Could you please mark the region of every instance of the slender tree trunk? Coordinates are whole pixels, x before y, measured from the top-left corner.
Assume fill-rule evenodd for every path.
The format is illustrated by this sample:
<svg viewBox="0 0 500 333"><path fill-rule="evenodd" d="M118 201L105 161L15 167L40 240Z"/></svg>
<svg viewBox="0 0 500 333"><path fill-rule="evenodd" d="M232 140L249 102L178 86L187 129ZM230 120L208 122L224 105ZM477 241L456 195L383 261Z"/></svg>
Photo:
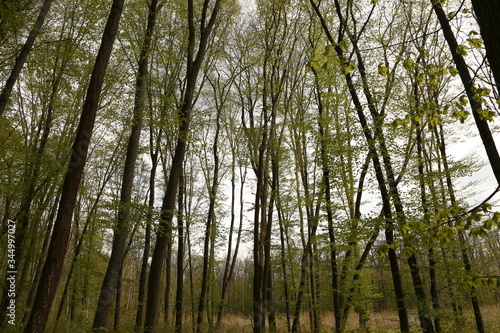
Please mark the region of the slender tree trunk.
<svg viewBox="0 0 500 333"><path fill-rule="evenodd" d="M70 284L75 266L83 245L84 243L84 238L87 233L88 228L96 211L102 195L104 194L104 191L112 175L114 170L112 161L107 167L105 176L102 180L102 183L90 210L87 215L84 226L77 243L75 248L68 275L63 291L56 318L56 322L59 322L63 311L65 302L66 296L69 290ZM113 154L114 157L116 157L118 152L118 145Z"/></svg>
<svg viewBox="0 0 500 333"><path fill-rule="evenodd" d="M340 301L340 295L337 263L336 240L334 229L330 183L330 171L328 165L328 160L326 140L326 133L324 125L324 109L316 71L313 69L317 94L318 108L318 125L320 138L321 156L321 162L322 166L325 202L328 225L328 233L330 244L330 263L332 272L333 307L335 322L335 332L340 333L343 331L343 326L342 315Z"/></svg>
<svg viewBox="0 0 500 333"><path fill-rule="evenodd" d="M210 16L208 22L205 22L206 16L203 17L200 30L198 50L195 56L195 42L196 38L193 0L188 0L188 24L189 28L188 47L186 78L186 87L182 105L179 112L180 125L179 126L179 134L171 167L160 216L160 224L158 227L157 238L153 254L149 278L145 328L147 332L153 331L157 325L159 314L159 307L160 301L158 291L160 286L164 260L166 253L166 249L171 240L171 226L175 204L178 185L185 153L186 143L190 126L191 111L193 106L194 94L199 71L204 58L210 36L219 10L220 0L216 0ZM207 14L209 2L205 0L203 8L203 13Z"/></svg>
<svg viewBox="0 0 500 333"><path fill-rule="evenodd" d="M279 199L277 203L278 220L280 229L280 243L281 247L280 251L281 257L281 266L283 277L285 304L285 311L287 326L287 332L291 332L291 322L290 297L288 275L287 269L285 237L285 232L284 219L281 205ZM279 194L276 195L279 198Z"/></svg>
<svg viewBox="0 0 500 333"><path fill-rule="evenodd" d="M235 220L235 204L236 172L236 150L234 145L231 145L231 203L230 224L228 240L228 246L226 256L224 271L222 280L221 301L217 311L217 317L215 327L216 331L220 330L220 327L225 304L228 287L232 273L233 268L231 264L232 253L233 235ZM238 255L235 252L234 256Z"/></svg>
<svg viewBox="0 0 500 333"><path fill-rule="evenodd" d="M481 103L474 98L474 81L470 74L466 63L462 55L457 52L458 44L451 28L447 17L443 9L441 4L437 3L436 0L431 0L434 11L440 23L443 34L448 44L455 64L466 92L472 111L473 116L489 160L490 165L492 169L498 184L500 184L500 156L488 124L487 120L482 118L478 111L481 110ZM498 13L498 4L490 6L492 10L496 6L496 13ZM481 1L476 1L476 7L479 2ZM492 25L489 29L493 29ZM496 57L498 60L498 53Z"/></svg>
<svg viewBox="0 0 500 333"><path fill-rule="evenodd" d="M99 300L95 313L94 321L92 326L94 330L107 327L108 314L112 305L113 294L120 282L120 275L119 273L122 269L126 248L126 244L130 231L129 221L130 217L130 204L132 196L133 187L135 172L135 166L138 154L140 137L142 128L143 113L146 96L146 87L148 71L148 62L152 35L155 23L157 8L157 0L152 0L149 7L148 18L145 36L142 44L138 67L138 72L136 82L135 99L132 123L132 128L128 143L122 182L120 201L116 228L114 234L112 251L101 289Z"/></svg>
<svg viewBox="0 0 500 333"><path fill-rule="evenodd" d="M153 152L153 138L152 127L150 130L150 142L151 148L150 153L152 166L151 167L149 182L149 195L148 212L146 216L146 225L143 255L141 268L141 272L139 281L138 302L136 317L135 331L140 332L143 327L144 307L145 303L147 275L151 238L152 220L155 197L155 184L156 172L158 164L158 157L159 153L158 148L158 141L155 150ZM161 136L161 131L158 136L158 140Z"/></svg>
<svg viewBox="0 0 500 333"><path fill-rule="evenodd" d="M83 173L87 155L89 143L92 135L101 89L121 16L124 0L114 0L103 35L101 44L92 73L75 139L73 143L71 160L65 176L59 209L54 225L54 229L42 275L35 300L36 307L32 311L24 331L26 333L35 333L44 331L55 295L64 263L65 255L71 228L71 220L78 190Z"/></svg>
<svg viewBox="0 0 500 333"><path fill-rule="evenodd" d="M220 166L219 163L218 144L220 129L220 115L221 109L217 110L216 129L213 147L214 167L212 183L208 194L209 200L209 206L204 239L203 260L202 277L200 295L197 316L197 321L196 323L197 327L196 332L202 332L203 314L206 303L206 299L208 287L209 273L209 269L211 258L210 254L211 250L210 244L211 240L214 236L214 227L216 223L215 208L217 194L217 190L219 182L219 170Z"/></svg>
<svg viewBox="0 0 500 333"><path fill-rule="evenodd" d="M264 271L265 300L265 304L268 314L269 328L270 332L277 332L275 309L273 297L273 275L271 265L271 239L273 215L275 201L278 183L278 167L277 154L274 150L272 153L273 156L271 160L272 175L271 186L271 194L269 202L264 249L265 260Z"/></svg>
<svg viewBox="0 0 500 333"><path fill-rule="evenodd" d="M178 245L177 268L177 285L176 290L175 313L175 332L178 333L182 332L183 320L183 310L184 288L184 227L183 223L184 217L184 187L185 189L183 173L181 175L179 182L178 207L177 219L178 221Z"/></svg>
<svg viewBox="0 0 500 333"><path fill-rule="evenodd" d="M19 54L16 58L14 66L8 78L0 96L0 118L5 111L15 84L20 74L28 56L31 51L34 44L36 38L44 22L46 16L49 11L52 1L53 0L45 0L42 6L36 21L25 42Z"/></svg>
<svg viewBox="0 0 500 333"><path fill-rule="evenodd" d="M409 320L405 300L404 293L397 255L393 245L395 241L394 234L395 224L394 226L390 200L390 196L387 190L387 184L383 172L382 167L373 136L363 111L363 107L352 79L352 75L348 72L345 76L347 86L349 91L367 142L375 171L375 174L381 195L384 215L386 222L385 232L386 242L389 247L388 254L397 305L401 333L408 333L410 330ZM343 51L334 40L329 30L325 20L319 9L319 5L316 5L313 0L309 0L312 6L321 23L324 31L327 36L330 43L335 46L335 50L340 59L343 59ZM337 15L341 15L338 1L336 1Z"/></svg>
<svg viewBox="0 0 500 333"><path fill-rule="evenodd" d="M165 288L164 299L165 299L163 311L164 322L166 327L170 328L170 307L172 280L172 252L173 240L172 236L167 244L165 263ZM170 229L170 233L173 231Z"/></svg>
<svg viewBox="0 0 500 333"><path fill-rule="evenodd" d="M439 147L443 161L449 198L452 205L455 206L456 204L456 200L448 164L443 130L440 127L440 136L438 140ZM482 315L481 310L477 296L475 287L471 285L471 301L473 308L474 315L477 329L479 333L485 333L485 329ZM467 273L471 273L472 269L468 253L467 248L465 237L462 230L459 230L460 250L464 267Z"/></svg>
<svg viewBox="0 0 500 333"><path fill-rule="evenodd" d="M294 333L298 333L300 330L300 315L305 292L306 292L306 284L308 279L309 261L312 260L312 248L318 224L318 215L309 213L308 216L308 225L309 235L308 240L301 259L301 271L299 287L296 304L295 303L294 317L291 331ZM319 214L319 204L316 209Z"/></svg>
<svg viewBox="0 0 500 333"><path fill-rule="evenodd" d="M36 270L35 277L33 281L26 304L27 309L33 308L36 292L37 287L41 278L41 275L46 253L48 248L53 225L57 210L57 205L60 199L60 191L58 191L48 218L49 224L45 232L42 248L41 255L36 266ZM23 323L27 322L29 315L29 311L25 311L23 319Z"/></svg>

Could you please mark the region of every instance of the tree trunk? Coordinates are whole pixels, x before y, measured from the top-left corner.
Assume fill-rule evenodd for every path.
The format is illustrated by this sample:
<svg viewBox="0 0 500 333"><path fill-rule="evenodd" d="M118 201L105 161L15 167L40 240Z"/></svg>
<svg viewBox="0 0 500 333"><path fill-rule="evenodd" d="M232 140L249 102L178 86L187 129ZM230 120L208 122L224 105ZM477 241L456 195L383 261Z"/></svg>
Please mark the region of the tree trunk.
<svg viewBox="0 0 500 333"><path fill-rule="evenodd" d="M142 329L143 323L146 287L148 265L150 248L152 223L152 218L154 206L155 194L155 182L159 151L158 152L158 140L157 142L157 146L153 148L153 132L151 127L150 132L150 146L151 144L150 153L152 166L151 167L149 182L149 195L148 212L146 216L146 225L143 258L142 256L141 272L139 282L138 301L136 319L135 331L139 333ZM161 133L160 133L157 140L161 137Z"/></svg>
<svg viewBox="0 0 500 333"><path fill-rule="evenodd" d="M211 258L210 254L211 250L210 244L212 239L215 235L214 227L216 223L215 208L217 194L217 190L219 182L218 178L220 165L219 164L218 144L220 129L220 116L221 110L217 109L216 129L213 147L214 166L212 184L208 193L209 201L209 206L204 239L203 260L202 276L200 296L197 315L196 330L197 333L201 332L202 328L204 307L205 307L209 275L209 269Z"/></svg>
<svg viewBox="0 0 500 333"><path fill-rule="evenodd" d="M481 35L484 41L486 51L486 55L496 83L498 93L500 93L500 40L497 32L500 31L500 20L498 19L500 16L500 4L498 1L472 0L472 4L480 30Z"/></svg>
<svg viewBox="0 0 500 333"><path fill-rule="evenodd" d="M438 139L439 148L441 153L441 157L443 158L443 162L446 179L447 186L450 202L454 207L456 204L456 199L453 186L448 164L447 159L446 149L443 130L441 129L440 137ZM481 311L475 288L474 286L471 286L471 301L473 308L474 315L477 329L479 333L485 333L485 329ZM463 264L466 271L469 275L472 271L472 268L470 262L469 255L467 250L467 246L463 230L459 230L458 235L459 235L460 249Z"/></svg>
<svg viewBox="0 0 500 333"><path fill-rule="evenodd" d="M146 98L146 89L148 70L148 63L151 40L155 23L157 8L157 0L152 0L149 8L147 25L144 39L142 44L138 67L138 72L136 82L135 99L132 123L132 128L128 143L122 182L120 201L116 228L114 234L112 250L109 262L102 285L99 300L96 309L92 329L107 328L108 314L112 304L112 296L120 282L121 277L119 273L122 269L126 248L126 244L130 231L129 218L130 220L130 204L132 196L133 187L135 172L135 166L139 148L139 144L142 127L143 111Z"/></svg>
<svg viewBox="0 0 500 333"><path fill-rule="evenodd" d="M32 311L24 331L26 333L44 332L62 271L71 227L71 220L79 186L83 173L90 141L92 134L102 86L121 16L124 0L114 0L103 35L101 44L92 73L75 139L72 146L71 160L66 173L58 212L54 226L54 230L35 299L36 306Z"/></svg>
<svg viewBox="0 0 500 333"><path fill-rule="evenodd" d="M175 333L182 333L183 317L183 309L184 287L184 228L183 224L184 216L184 196L185 188L183 175L182 173L179 182L178 207L178 214L177 212L178 220L178 245L177 268L177 285L176 289L175 312Z"/></svg>
<svg viewBox="0 0 500 333"><path fill-rule="evenodd" d="M441 5L434 0L431 0L434 11L440 23L443 34L448 44L455 64L466 92L472 111L473 116L489 160L490 165L492 169L498 184L500 184L500 157L494 140L487 121L480 116L478 112L481 108L481 103L474 98L474 81L470 74L466 63L462 55L457 52L458 44L448 21L448 19ZM498 14L498 3L496 6ZM490 26L491 30L494 26ZM498 58L498 54L496 54L497 60Z"/></svg>
<svg viewBox="0 0 500 333"><path fill-rule="evenodd" d="M186 143L190 126L191 111L193 106L194 93L199 71L204 58L208 42L210 36L219 10L220 0L216 0L209 21L205 22L206 17L201 21L202 26L200 30L198 50L195 58L195 41L196 37L193 0L188 0L188 21L189 29L187 63L186 76L186 87L182 105L179 111L179 117L180 121L178 138L162 206L156 241L152 259L149 278L145 328L147 332L153 331L158 323L160 298L158 291L160 288L163 265L165 259L167 245L171 242L171 226L175 204L178 185L185 153ZM204 1L203 11L205 15L208 10L208 1Z"/></svg>

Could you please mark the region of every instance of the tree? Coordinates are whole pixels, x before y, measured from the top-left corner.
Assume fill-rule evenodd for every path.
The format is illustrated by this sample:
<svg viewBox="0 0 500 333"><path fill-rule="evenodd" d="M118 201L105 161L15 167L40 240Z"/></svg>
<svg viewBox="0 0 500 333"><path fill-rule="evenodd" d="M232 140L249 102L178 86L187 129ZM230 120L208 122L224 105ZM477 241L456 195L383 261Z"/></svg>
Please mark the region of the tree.
<svg viewBox="0 0 500 333"><path fill-rule="evenodd" d="M103 35L100 49L96 59L83 108L78 129L72 148L71 160L66 173L61 198L52 236L35 300L37 307L33 309L25 328L25 332L43 332L45 328L61 274L62 270L71 227L71 220L78 190L83 173L99 101L100 94L120 19L124 0L114 0Z"/></svg>
<svg viewBox="0 0 500 333"><path fill-rule="evenodd" d="M442 7L442 4L432 0L432 6L441 26L443 34L449 46L451 53L467 95L475 122L485 149L496 180L500 185L500 156L497 149L487 121L488 117L487 113L489 109L482 109L481 100L476 97L477 93L474 85L474 81L471 76L468 68L460 48L452 31L446 15ZM492 69L496 71L496 64L494 60ZM492 43L489 39L488 43ZM492 56L490 51L490 57Z"/></svg>
<svg viewBox="0 0 500 333"><path fill-rule="evenodd" d="M117 219L117 223L110 260L103 282L100 295L100 299L97 306L94 319L93 329L106 328L107 324L108 313L111 306L112 294L120 282L119 274L122 270L126 249L125 245L129 235L130 229L129 223L130 208L135 172L135 165L139 148L139 143L142 127L144 107L146 100L146 96L148 69L148 60L150 56L151 42L158 9L158 0L153 0L149 5L147 24L139 56L136 85L134 109L133 113L131 134L128 141L126 158L124 168L119 211Z"/></svg>
<svg viewBox="0 0 500 333"><path fill-rule="evenodd" d="M165 257L167 244L171 241L171 227L175 205L177 189L183 163L189 129L195 89L199 72L207 50L207 45L219 12L220 0L215 0L209 16L209 1L203 2L201 22L200 22L198 46L195 50L197 37L195 19L194 0L187 0L188 26L189 33L188 42L186 76L186 86L179 114L180 123L178 137L167 186L162 205L160 220L155 247L152 260L149 278L145 330L150 331L156 327L159 314L159 295L157 291L160 285L163 265Z"/></svg>

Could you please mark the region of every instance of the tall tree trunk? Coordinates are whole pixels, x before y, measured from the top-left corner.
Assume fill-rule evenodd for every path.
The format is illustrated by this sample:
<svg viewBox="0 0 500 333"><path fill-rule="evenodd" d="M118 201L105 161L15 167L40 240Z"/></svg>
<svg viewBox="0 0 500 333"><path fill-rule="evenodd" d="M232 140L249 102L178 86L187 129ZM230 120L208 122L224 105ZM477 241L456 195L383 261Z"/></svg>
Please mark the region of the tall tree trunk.
<svg viewBox="0 0 500 333"><path fill-rule="evenodd" d="M327 141L324 123L324 109L316 70L312 69L315 76L315 86L317 94L318 112L318 126L320 139L321 165L322 166L325 202L328 225L328 233L330 244L330 264L332 271L333 308L335 321L335 332L340 333L343 331L343 326L342 315L340 303L340 298L339 281L337 265L336 236L335 237L330 185L330 170L328 166Z"/></svg>
<svg viewBox="0 0 500 333"><path fill-rule="evenodd" d="M443 164L445 173L448 192L451 204L454 206L457 204L447 159L446 148L443 131L440 127L440 137L438 137L438 143L441 154L443 160ZM471 285L471 301L473 308L474 315L475 319L476 327L479 333L485 333L485 329L482 315L481 310L477 296L475 287ZM469 255L467 250L467 246L463 230L459 230L460 252L462 257L462 261L465 269L467 273L472 273L472 268L470 262Z"/></svg>
<svg viewBox="0 0 500 333"><path fill-rule="evenodd" d="M269 328L270 332L277 332L277 328L274 302L273 297L273 276L271 262L271 239L274 205L277 193L278 179L279 175L278 170L277 151L272 151L271 167L272 171L271 190L271 194L269 202L264 248L265 262L264 268L265 304L267 310L268 316Z"/></svg>
<svg viewBox="0 0 500 333"><path fill-rule="evenodd" d="M184 195L185 189L183 173L179 180L178 209L177 217L178 223L178 238L177 271L177 285L176 289L175 312L175 333L182 333L183 319L183 310L184 288L184 227L183 223L184 217Z"/></svg>
<svg viewBox="0 0 500 333"><path fill-rule="evenodd" d="M500 20L498 19L500 16L500 4L496 1L476 0L472 0L472 5L480 28L480 32L485 44L486 51L486 55L496 83L498 93L500 93L500 40L497 32L500 31Z"/></svg>
<svg viewBox="0 0 500 333"><path fill-rule="evenodd" d="M212 183L208 193L209 199L209 206L204 239L202 273L202 277L200 295L197 315L196 332L201 332L202 328L204 307L205 307L208 286L209 274L209 270L211 258L210 254L211 250L210 244L213 237L215 237L214 231L216 223L215 208L219 179L219 157L218 150L220 127L220 116L221 110L218 108L216 119L216 129L213 147L214 166Z"/></svg>
<svg viewBox="0 0 500 333"><path fill-rule="evenodd" d="M32 284L26 303L26 308L30 309L33 307L35 298L36 292L37 287L41 278L41 275L46 253L48 248L53 225L57 210L57 206L60 199L60 193L61 195L60 188L57 193L50 213L48 219L49 223L45 232L42 248L41 254L37 262L35 276L32 282ZM23 323L27 322L29 316L29 312L25 311L23 319Z"/></svg>
<svg viewBox="0 0 500 333"><path fill-rule="evenodd" d="M149 258L151 237L152 221L155 197L155 186L156 172L158 164L158 158L159 154L158 147L159 140L161 136L161 131L159 132L155 148L153 148L153 129L150 127L150 144L151 168L149 182L149 195L148 212L146 216L146 225L143 255L142 259L141 272L139 282L138 301L136 317L135 331L140 332L143 327L144 308L145 302L148 265Z"/></svg>
<svg viewBox="0 0 500 333"><path fill-rule="evenodd" d="M62 193L58 213L54 225L54 229L42 275L35 299L36 306L32 311L24 331L26 333L35 333L44 331L55 295L62 271L71 227L71 220L79 186L83 173L98 106L101 89L121 17L124 0L114 0L103 35L101 44L92 73L75 139L72 146L72 156L64 180Z"/></svg>
<svg viewBox="0 0 500 333"><path fill-rule="evenodd" d="M466 92L472 111L473 116L491 166L498 184L500 184L500 156L488 124L487 120L482 118L478 111L481 110L481 103L475 99L474 86L474 81L470 74L466 63L462 55L457 52L458 44L452 30L447 17L442 7L442 5L435 0L431 0L434 11L440 23L443 34L448 44L455 64ZM496 6L498 14L498 3ZM495 7L493 4L491 8ZM498 59L498 54L496 56Z"/></svg>
<svg viewBox="0 0 500 333"><path fill-rule="evenodd" d="M166 327L170 327L170 307L172 280L172 252L173 240L172 236L167 244L165 263L166 264L165 269L165 288L164 299L165 299L163 311L164 322ZM170 229L171 234L172 229Z"/></svg>
<svg viewBox="0 0 500 333"><path fill-rule="evenodd" d="M237 238L237 243L234 255L233 252L233 238L234 226L236 217L235 210L236 182L236 145L231 145L231 191L230 226L228 236L228 243L224 271L222 281L221 298L221 302L218 308L217 317L215 327L216 331L220 330L220 327L226 299L227 290L233 274L234 267L232 264L237 256L237 250L239 246L240 237ZM240 229L238 229L238 234L240 233ZM242 184L240 188L244 188Z"/></svg>
<svg viewBox="0 0 500 333"><path fill-rule="evenodd" d="M153 331L158 323L160 301L158 292L161 282L161 278L166 252L167 245L171 242L171 227L175 205L177 191L183 163L190 124L195 89L199 71L207 50L207 46L219 9L221 0L216 0L211 14L206 23L209 1L204 1L202 12L204 13L201 23L198 50L195 55L195 47L196 33L194 13L194 0L188 0L188 21L189 31L186 76L186 87L182 105L179 111L179 117L180 121L178 137L167 186L162 206L156 241L152 259L149 278L145 328L147 332Z"/></svg>
<svg viewBox="0 0 500 333"><path fill-rule="evenodd" d="M401 333L408 333L410 330L409 320L406 306L402 281L396 251L393 247L395 240L394 234L395 228L389 194L378 152L376 148L374 139L363 110L363 106L359 97L351 75L351 73L345 74L346 83L354 105L367 142L375 171L375 174L381 196L383 207L383 211L386 222L385 230L386 242L389 247L388 254L395 294ZM328 38L330 44L335 46L335 50L340 59L344 58L342 50L335 41L317 4L310 0L311 5L320 21L324 31ZM340 6L335 0L337 13L341 17Z"/></svg>
<svg viewBox="0 0 500 333"><path fill-rule="evenodd" d="M291 301L290 297L288 276L287 269L286 251L285 240L285 230L284 222L283 211L280 200L277 200L277 207L278 219L280 231L280 246L281 244L280 252L281 270L282 268L284 290L285 304L285 311L287 327L287 332L291 332L291 314L290 305ZM276 193L277 197L280 198L279 193ZM279 190L279 179L277 189Z"/></svg>
<svg viewBox="0 0 500 333"><path fill-rule="evenodd" d="M88 228L91 223L98 206L100 202L101 197L104 193L106 186L111 178L114 172L114 163L111 161L106 170L106 172L91 208L87 215L84 225L83 229L80 235L75 248L68 275L65 285L63 289L63 292L56 317L56 322L59 322L63 311L67 294L69 290L70 284L77 261L84 243L84 238L87 233ZM118 145L113 153L113 157L116 157L119 149L118 150ZM113 158L110 160L112 161L115 159Z"/></svg>
<svg viewBox="0 0 500 333"><path fill-rule="evenodd" d="M19 54L16 58L14 66L8 78L0 96L0 118L5 111L15 84L20 74L28 56L32 49L35 40L44 22L46 16L51 6L52 0L45 0L42 6L36 21L25 42Z"/></svg>
<svg viewBox="0 0 500 333"><path fill-rule="evenodd" d="M120 281L120 277L119 273L122 269L124 259L126 250L126 244L130 231L130 204L132 196L133 187L135 172L135 166L138 154L140 137L142 128L143 112L146 99L146 89L148 70L148 62L151 42L157 11L157 0L152 0L149 7L147 25L144 39L142 43L141 52L138 64L138 72L136 82L135 95L135 99L132 122L132 128L128 143L123 175L118 215L116 228L114 234L112 250L107 269L104 277L92 327L94 330L107 327L108 315L110 309L112 305L112 297Z"/></svg>

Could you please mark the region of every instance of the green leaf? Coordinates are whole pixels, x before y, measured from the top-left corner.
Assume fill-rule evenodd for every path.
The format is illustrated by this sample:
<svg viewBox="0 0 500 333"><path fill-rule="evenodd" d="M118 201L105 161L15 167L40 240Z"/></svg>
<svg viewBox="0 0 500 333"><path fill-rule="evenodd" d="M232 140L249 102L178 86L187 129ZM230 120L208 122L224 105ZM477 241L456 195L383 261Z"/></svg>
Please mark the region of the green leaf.
<svg viewBox="0 0 500 333"><path fill-rule="evenodd" d="M344 40L343 40L339 42L338 45L343 51L346 51L348 49L349 45L348 41Z"/></svg>
<svg viewBox="0 0 500 333"><path fill-rule="evenodd" d="M474 48L481 48L482 46L482 40L478 38L469 38L467 39L469 46L470 46Z"/></svg>
<svg viewBox="0 0 500 333"><path fill-rule="evenodd" d="M378 67L378 71L381 76L386 77L389 69L388 67L383 65L379 65Z"/></svg>
<svg viewBox="0 0 500 333"><path fill-rule="evenodd" d="M459 99L459 101L460 105L465 106L467 105L468 101L467 96L465 95L461 95Z"/></svg>
<svg viewBox="0 0 500 333"><path fill-rule="evenodd" d="M377 250L377 255L380 257L382 257L388 253L389 247L387 244L383 244L379 246Z"/></svg>
<svg viewBox="0 0 500 333"><path fill-rule="evenodd" d="M410 70L414 68L414 61L411 59L406 59L403 63L404 68L408 70Z"/></svg>
<svg viewBox="0 0 500 333"><path fill-rule="evenodd" d="M416 81L417 79L417 84L420 86L422 86L425 80L424 76L421 74L417 76Z"/></svg>
<svg viewBox="0 0 500 333"><path fill-rule="evenodd" d="M346 75L348 74L356 68L354 64L352 63L348 65L343 67L342 68L341 70L342 74Z"/></svg>
<svg viewBox="0 0 500 333"><path fill-rule="evenodd" d="M334 48L336 48L332 45L330 44L326 46L324 51L324 55L327 56L333 53L334 52Z"/></svg>
<svg viewBox="0 0 500 333"><path fill-rule="evenodd" d="M454 77L459 74L459 71L454 67L453 66L449 66L448 69L449 73Z"/></svg>
<svg viewBox="0 0 500 333"><path fill-rule="evenodd" d="M463 56L467 56L468 54L467 49L468 51L468 47L465 45L459 45L456 50L457 53L463 55Z"/></svg>
<svg viewBox="0 0 500 333"><path fill-rule="evenodd" d="M419 56L422 58L428 57L429 55L429 54L428 50L424 48L420 48L419 51Z"/></svg>

